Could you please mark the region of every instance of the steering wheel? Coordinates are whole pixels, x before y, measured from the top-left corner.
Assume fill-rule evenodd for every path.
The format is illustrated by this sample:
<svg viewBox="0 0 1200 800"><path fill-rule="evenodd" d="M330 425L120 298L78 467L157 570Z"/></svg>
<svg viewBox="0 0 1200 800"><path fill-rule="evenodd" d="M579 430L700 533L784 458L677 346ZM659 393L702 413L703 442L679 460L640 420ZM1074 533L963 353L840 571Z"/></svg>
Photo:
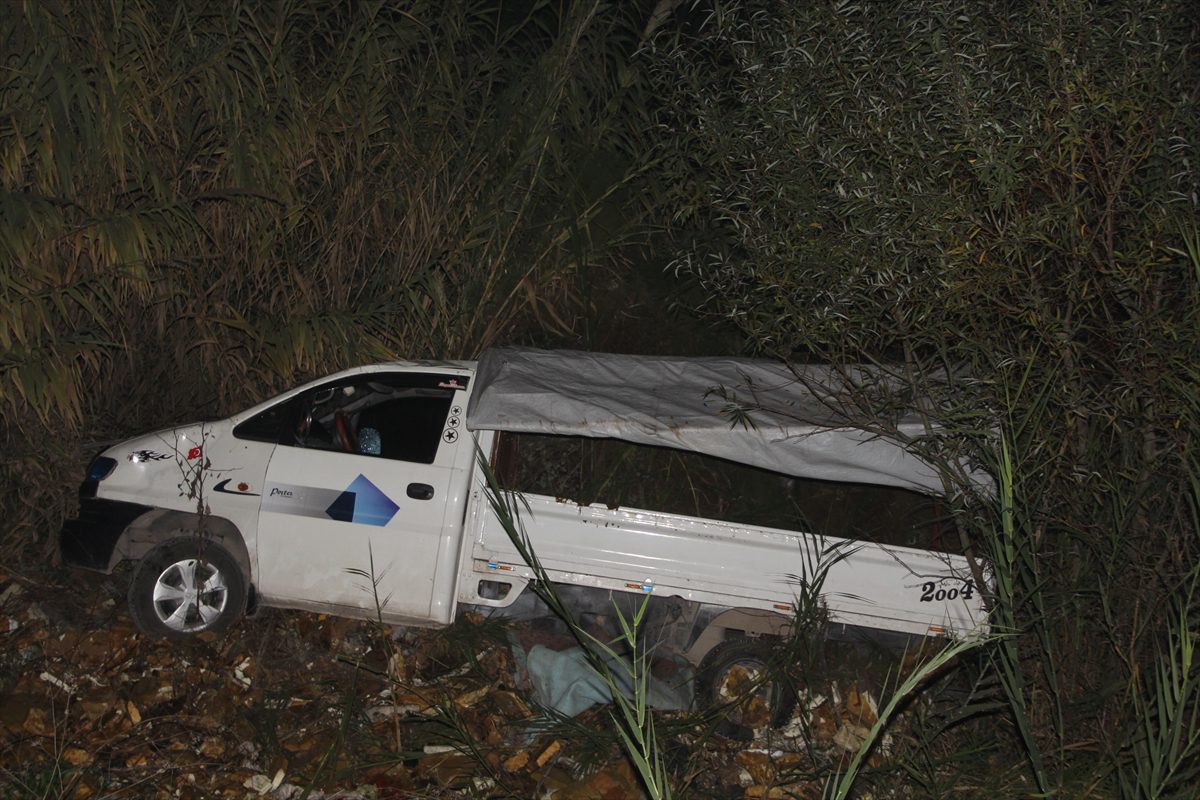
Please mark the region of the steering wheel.
<svg viewBox="0 0 1200 800"><path fill-rule="evenodd" d="M350 425L342 409L338 409L335 413L334 418L334 424L338 441L345 452L352 453L357 451L357 444Z"/></svg>

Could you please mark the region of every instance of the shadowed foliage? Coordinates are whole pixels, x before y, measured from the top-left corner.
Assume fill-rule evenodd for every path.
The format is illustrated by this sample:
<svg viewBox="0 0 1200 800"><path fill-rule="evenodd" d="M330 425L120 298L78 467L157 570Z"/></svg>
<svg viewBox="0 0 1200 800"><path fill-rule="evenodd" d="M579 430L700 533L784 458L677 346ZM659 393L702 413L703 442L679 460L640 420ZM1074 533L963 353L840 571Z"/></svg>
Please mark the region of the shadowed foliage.
<svg viewBox="0 0 1200 800"><path fill-rule="evenodd" d="M588 303L636 301L607 277L629 268L651 222L679 236L672 272L678 297L741 333L748 349L797 361L877 364L884 381L848 392L843 402L887 433L894 414L921 397L945 429L910 444L943 470L964 552L992 564L1001 639L955 720L988 719L975 729L956 721L923 740L920 773L948 794L1190 796L1200 760L1200 667L1196 663L1200 397L1200 201L1197 18L1189 2L873 3L523 3L138 0L27 0L0 13L0 504L7 513L0 563L49 550L86 456L103 440L188 416L225 414L286 385L357 362L392 357L470 357L489 343L578 338ZM998 477L999 497L971 503L956 464L966 454ZM610 325L631 351L663 347ZM637 285L661 289L663 276L639 275ZM646 339L666 336L658 316Z"/></svg>
<svg viewBox="0 0 1200 800"><path fill-rule="evenodd" d="M93 439L191 416L225 414L278 388L352 364L391 357L469 357L491 342L536 329L571 332L578 271L617 265L639 212L629 189L637 116L627 98L638 88L619 68L636 43L637 20L580 3L558 13L513 14L503 4L305 0L281 4L182 2L60 3L49 0L11 8L0 24L0 323L0 436L11 445L7 487L29 472L15 457L28 442L72 430Z"/></svg>
<svg viewBox="0 0 1200 800"><path fill-rule="evenodd" d="M879 363L905 388L861 386L844 400L883 419L923 395L934 399L922 410L948 424L942 435L918 438L912 445L942 464L948 488L962 488L952 457L966 451L1007 475L1010 502L958 513L965 551L995 560L1001 604L997 618L1024 634L996 648L1019 744L1037 787L1049 794L1098 782L1137 796L1124 772L1145 738L1145 719L1126 712L1157 670L1186 689L1179 664L1192 663L1172 597L1195 609L1189 575L1200 556L1194 518L1200 311L1200 264L1196 17L1187 2L989 4L932 0L913 4L712 4L712 14L689 35L661 40L652 56L670 143L665 158L677 192L677 219L691 234L675 265L711 315L736 323L759 350L799 361ZM1144 796L1187 795L1189 769L1147 780ZM1181 687L1177 707L1152 712L1176 727L1195 724L1196 700ZM992 427L1004 430L1011 459L1001 466Z"/></svg>

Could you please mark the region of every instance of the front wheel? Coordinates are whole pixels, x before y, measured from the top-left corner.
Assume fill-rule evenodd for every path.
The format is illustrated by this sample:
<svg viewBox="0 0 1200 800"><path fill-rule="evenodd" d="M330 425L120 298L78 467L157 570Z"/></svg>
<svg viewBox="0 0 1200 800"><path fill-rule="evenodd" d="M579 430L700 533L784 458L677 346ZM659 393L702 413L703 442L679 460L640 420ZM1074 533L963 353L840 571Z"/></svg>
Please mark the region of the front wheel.
<svg viewBox="0 0 1200 800"><path fill-rule="evenodd" d="M135 624L145 633L177 640L187 639L204 632L222 632L235 622L245 610L247 597L246 582L237 561L219 544L194 536L174 539L158 545L143 557L134 571L128 598L131 615Z"/></svg>

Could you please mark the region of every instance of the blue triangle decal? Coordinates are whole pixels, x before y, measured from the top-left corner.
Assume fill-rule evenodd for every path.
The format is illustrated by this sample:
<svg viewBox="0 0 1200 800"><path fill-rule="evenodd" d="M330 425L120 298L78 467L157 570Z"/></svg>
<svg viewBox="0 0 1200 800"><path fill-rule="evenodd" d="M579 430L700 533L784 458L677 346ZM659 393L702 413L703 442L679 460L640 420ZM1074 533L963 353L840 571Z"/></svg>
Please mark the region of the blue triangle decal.
<svg viewBox="0 0 1200 800"><path fill-rule="evenodd" d="M346 522L353 522L356 500L356 496L354 492L350 491L343 491L326 510L326 514L331 518L337 521Z"/></svg>
<svg viewBox="0 0 1200 800"><path fill-rule="evenodd" d="M356 497L351 509L353 523L385 526L400 508L361 473L350 485L343 495L351 493Z"/></svg>

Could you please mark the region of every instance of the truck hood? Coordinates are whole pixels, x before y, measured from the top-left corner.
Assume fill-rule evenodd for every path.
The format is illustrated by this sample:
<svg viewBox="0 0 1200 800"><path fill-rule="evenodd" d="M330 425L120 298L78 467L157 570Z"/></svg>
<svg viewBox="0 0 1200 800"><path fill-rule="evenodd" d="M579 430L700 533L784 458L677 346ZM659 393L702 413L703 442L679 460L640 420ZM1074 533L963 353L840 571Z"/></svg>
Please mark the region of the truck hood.
<svg viewBox="0 0 1200 800"><path fill-rule="evenodd" d="M202 454L204 440L206 435L211 436L211 429L221 423L191 423L164 429L125 440L107 449L103 455L122 463L145 464L195 460Z"/></svg>

